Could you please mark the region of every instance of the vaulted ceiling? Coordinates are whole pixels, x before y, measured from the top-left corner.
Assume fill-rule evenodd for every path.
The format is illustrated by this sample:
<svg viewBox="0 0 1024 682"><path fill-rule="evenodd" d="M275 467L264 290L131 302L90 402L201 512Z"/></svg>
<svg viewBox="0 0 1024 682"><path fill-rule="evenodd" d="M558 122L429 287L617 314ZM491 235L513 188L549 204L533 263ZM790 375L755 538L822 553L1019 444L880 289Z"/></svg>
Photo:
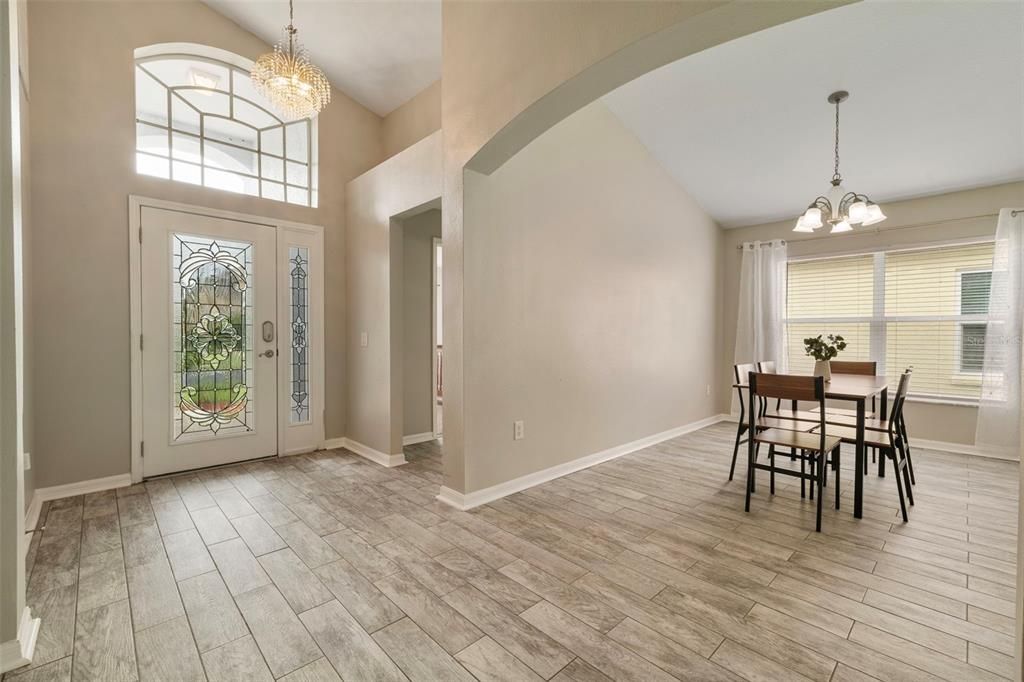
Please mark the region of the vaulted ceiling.
<svg viewBox="0 0 1024 682"><path fill-rule="evenodd" d="M379 115L386 115L439 78L441 67L441 0L363 0L343 1L296 0L295 5L295 25L299 30L299 38L308 49L314 62L326 72L333 85ZM288 0L204 0L207 4L271 45L278 41L288 20Z"/></svg>
<svg viewBox="0 0 1024 682"><path fill-rule="evenodd" d="M841 167L845 186L882 202L1024 179L1024 3L955 0L950 2L902 2L867 0L782 25L708 50L656 70L610 93L603 100L664 166L722 226L733 227L796 217L814 197L826 190L832 173L834 109L825 100L830 92L844 88L852 94L841 110Z"/></svg>

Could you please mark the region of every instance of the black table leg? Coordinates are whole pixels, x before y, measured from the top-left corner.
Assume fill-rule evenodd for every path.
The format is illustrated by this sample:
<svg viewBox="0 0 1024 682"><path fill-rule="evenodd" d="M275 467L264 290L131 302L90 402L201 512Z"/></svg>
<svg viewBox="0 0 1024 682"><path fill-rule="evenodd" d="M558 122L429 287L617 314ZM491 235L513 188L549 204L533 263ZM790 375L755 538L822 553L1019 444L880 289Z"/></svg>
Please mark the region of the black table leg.
<svg viewBox="0 0 1024 682"><path fill-rule="evenodd" d="M887 387L882 389L880 397L880 418L883 420L887 419ZM883 453L879 452L878 455L878 476L885 477L885 466L886 458Z"/></svg>
<svg viewBox="0 0 1024 682"><path fill-rule="evenodd" d="M865 452L865 398L856 401L856 436L855 461L854 518L862 518L863 504L863 488Z"/></svg>

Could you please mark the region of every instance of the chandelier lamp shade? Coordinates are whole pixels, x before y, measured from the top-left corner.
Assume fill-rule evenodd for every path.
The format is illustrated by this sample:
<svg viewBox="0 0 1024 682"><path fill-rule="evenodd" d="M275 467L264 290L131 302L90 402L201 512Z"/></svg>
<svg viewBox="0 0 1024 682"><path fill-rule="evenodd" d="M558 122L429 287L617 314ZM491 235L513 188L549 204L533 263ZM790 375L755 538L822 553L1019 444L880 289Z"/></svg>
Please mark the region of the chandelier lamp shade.
<svg viewBox="0 0 1024 682"><path fill-rule="evenodd" d="M298 30L294 27L293 2L289 0L289 23L284 29L282 40L275 45L273 51L262 55L256 61L251 72L251 80L256 91L265 97L285 120L292 121L315 117L331 100L331 86L324 72L310 61L308 53L296 37Z"/></svg>
<svg viewBox="0 0 1024 682"><path fill-rule="evenodd" d="M843 187L839 167L839 105L849 97L848 91L838 91L830 94L827 101L835 106L835 129L834 172L829 191L813 200L797 221L794 232L812 233L827 223L831 226L830 233L839 233L852 231L854 225L870 226L887 219L880 206L863 194L850 191Z"/></svg>

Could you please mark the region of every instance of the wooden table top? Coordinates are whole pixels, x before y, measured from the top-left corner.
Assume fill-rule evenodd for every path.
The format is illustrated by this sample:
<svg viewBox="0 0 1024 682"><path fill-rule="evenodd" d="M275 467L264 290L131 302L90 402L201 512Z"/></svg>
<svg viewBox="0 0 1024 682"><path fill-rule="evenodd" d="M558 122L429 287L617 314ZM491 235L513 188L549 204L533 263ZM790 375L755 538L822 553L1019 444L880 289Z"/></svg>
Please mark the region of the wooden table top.
<svg viewBox="0 0 1024 682"><path fill-rule="evenodd" d="M856 400L869 398L882 392L889 384L886 376L871 376L833 373L830 382L825 382L825 390L826 398ZM747 383L733 384L733 388L747 388Z"/></svg>

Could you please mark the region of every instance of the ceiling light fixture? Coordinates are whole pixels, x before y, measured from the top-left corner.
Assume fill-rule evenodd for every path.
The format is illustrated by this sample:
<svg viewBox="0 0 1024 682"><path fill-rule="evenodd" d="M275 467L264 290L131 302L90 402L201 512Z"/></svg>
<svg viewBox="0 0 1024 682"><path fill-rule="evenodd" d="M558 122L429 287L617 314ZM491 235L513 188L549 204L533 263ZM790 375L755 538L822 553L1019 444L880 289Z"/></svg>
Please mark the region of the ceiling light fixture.
<svg viewBox="0 0 1024 682"><path fill-rule="evenodd" d="M794 232L810 233L823 226L824 222L830 224L832 233L850 232L854 225L868 226L884 221L886 217L879 206L863 194L847 191L841 184L842 178L839 172L839 105L849 97L848 91L838 91L830 94L827 101L835 106L835 124L834 173L831 181L832 187L826 194L815 199L797 221Z"/></svg>
<svg viewBox="0 0 1024 682"><path fill-rule="evenodd" d="M296 38L297 30L293 24L293 2L289 0L289 24L285 27L282 39L274 46L274 50L259 57L252 68L251 77L254 88L269 100L274 108L288 121L314 117L331 101L330 83L322 70L310 62L308 53Z"/></svg>

